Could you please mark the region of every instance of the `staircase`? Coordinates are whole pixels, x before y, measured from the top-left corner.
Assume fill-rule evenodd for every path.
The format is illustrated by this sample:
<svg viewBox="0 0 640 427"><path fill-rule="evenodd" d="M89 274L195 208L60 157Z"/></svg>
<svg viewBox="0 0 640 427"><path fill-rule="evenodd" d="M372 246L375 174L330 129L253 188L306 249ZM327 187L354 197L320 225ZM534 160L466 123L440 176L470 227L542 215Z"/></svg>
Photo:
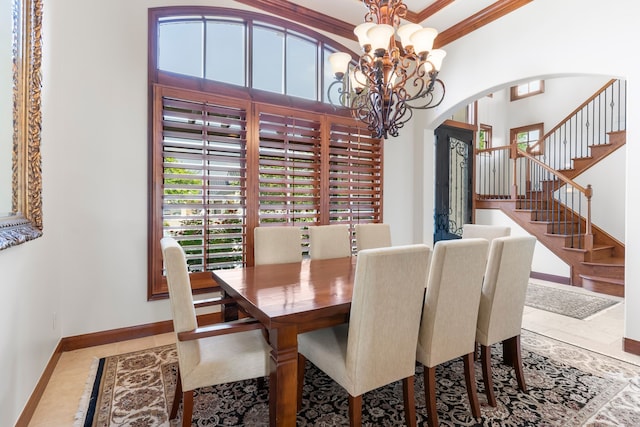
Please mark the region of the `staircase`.
<svg viewBox="0 0 640 427"><path fill-rule="evenodd" d="M594 110L593 101L604 94L620 81L615 80L610 82L543 138L545 156L530 155L534 150L521 151L516 145L491 149L491 158L481 157L483 149L478 153L475 209L495 208L502 211L571 267L571 284L609 295L624 296L624 270L625 250L624 245L591 222L591 186L583 187L572 180L627 143L623 126L612 127L598 122L598 127L602 132L602 137L593 136L586 146L571 145L571 139L584 139L584 132L576 132L576 136L567 135L567 129L594 126L593 121L580 125L573 123L575 116L583 115L585 108ZM494 182L483 182L483 169L491 176ZM563 135L560 149L554 135L559 132ZM604 105L611 109L618 104L605 100ZM501 171L502 181L495 182L496 170ZM562 151L568 152L568 157L560 155ZM614 88L616 94L620 94L620 88ZM615 121L619 124L622 120L618 116ZM554 166L563 164L564 168Z"/></svg>

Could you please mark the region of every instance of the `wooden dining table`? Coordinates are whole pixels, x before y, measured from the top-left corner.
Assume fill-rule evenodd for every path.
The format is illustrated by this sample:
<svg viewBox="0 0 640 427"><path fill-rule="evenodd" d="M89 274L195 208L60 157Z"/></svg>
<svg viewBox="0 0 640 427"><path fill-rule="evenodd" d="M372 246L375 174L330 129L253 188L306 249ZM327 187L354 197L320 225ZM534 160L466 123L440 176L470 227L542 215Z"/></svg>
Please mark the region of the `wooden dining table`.
<svg viewBox="0 0 640 427"><path fill-rule="evenodd" d="M336 325L348 321L356 266L356 256L323 260L304 260L298 263L262 265L237 269L213 271L213 276L226 295L233 298L241 309L262 323L268 332L271 349L271 366L269 386L270 426L296 426L297 408L297 335L303 332ZM234 316L234 306L226 306L229 315Z"/></svg>

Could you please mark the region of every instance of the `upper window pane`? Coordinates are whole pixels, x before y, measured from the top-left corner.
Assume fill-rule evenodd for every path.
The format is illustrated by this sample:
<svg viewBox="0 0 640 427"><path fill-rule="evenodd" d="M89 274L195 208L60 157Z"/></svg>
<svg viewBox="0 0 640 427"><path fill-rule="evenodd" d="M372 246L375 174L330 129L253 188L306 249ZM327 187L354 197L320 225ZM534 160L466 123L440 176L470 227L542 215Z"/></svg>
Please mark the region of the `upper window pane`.
<svg viewBox="0 0 640 427"><path fill-rule="evenodd" d="M159 24L158 35L158 68L161 70L183 74L198 77L203 77L203 21L183 21L181 22L167 22Z"/></svg>
<svg viewBox="0 0 640 427"><path fill-rule="evenodd" d="M535 92L540 91L541 87L541 83L540 80L536 80L529 83L529 88L528 92Z"/></svg>
<svg viewBox="0 0 640 427"><path fill-rule="evenodd" d="M317 44L296 36L288 35L286 50L287 54L286 69L286 93L290 95L313 100L317 99L317 56Z"/></svg>
<svg viewBox="0 0 640 427"><path fill-rule="evenodd" d="M272 28L258 27L254 27L253 42L253 88L284 94L284 32Z"/></svg>
<svg viewBox="0 0 640 427"><path fill-rule="evenodd" d="M245 77L245 26L243 22L239 22L207 21L206 46L206 71L205 78L218 81L242 86L246 86Z"/></svg>
<svg viewBox="0 0 640 427"><path fill-rule="evenodd" d="M298 25L273 18L263 20L257 19L259 15L223 9L211 8L222 13L202 14L186 13L182 16L168 14L159 18L154 29L156 53L151 58L157 62L151 66L160 72L157 76L158 80L174 85L183 77L162 73L167 72L188 76L191 87L207 87L213 82L236 86L236 89L226 88L220 90L235 90L239 87L258 90L313 101L327 102L326 90L334 80L327 58L331 52L335 52L339 46L320 34L314 33ZM195 82L193 78L206 79L207 83ZM271 99L271 95L255 94Z"/></svg>
<svg viewBox="0 0 640 427"><path fill-rule="evenodd" d="M529 92L528 87L528 85L524 84L526 85L521 85L517 86L517 94L518 96L522 96L528 93Z"/></svg>

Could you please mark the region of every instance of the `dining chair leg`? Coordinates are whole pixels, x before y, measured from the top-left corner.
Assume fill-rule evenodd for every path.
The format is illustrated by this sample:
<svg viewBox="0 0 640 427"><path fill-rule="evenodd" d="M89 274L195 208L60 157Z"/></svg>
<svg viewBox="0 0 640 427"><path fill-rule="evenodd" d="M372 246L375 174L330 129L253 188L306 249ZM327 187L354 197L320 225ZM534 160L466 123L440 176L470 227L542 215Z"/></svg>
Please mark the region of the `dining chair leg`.
<svg viewBox="0 0 640 427"><path fill-rule="evenodd" d="M480 348L483 379L485 387L485 393L487 397L488 403L490 406L495 407L497 406L494 390L492 379L491 364L491 347L482 345L481 344Z"/></svg>
<svg viewBox="0 0 640 427"><path fill-rule="evenodd" d="M349 395L349 413L350 427L361 427L362 423L362 395L357 396L353 396Z"/></svg>
<svg viewBox="0 0 640 427"><path fill-rule="evenodd" d="M527 392L524 376L521 353L521 349L520 334L504 341L503 345L506 351L510 353L510 357L512 361L512 365L514 369L517 381L519 387L523 392Z"/></svg>
<svg viewBox="0 0 640 427"><path fill-rule="evenodd" d="M436 381L435 380L435 367L430 367L424 366L424 374L425 396L425 400L427 412L427 421L428 427L437 427L439 423L438 422L438 418L436 405L435 390Z"/></svg>
<svg viewBox="0 0 640 427"><path fill-rule="evenodd" d="M177 415L179 407L180 402L182 397L182 391L181 376L178 368L177 373L175 392L173 402L171 408L169 419L175 419Z"/></svg>
<svg viewBox="0 0 640 427"><path fill-rule="evenodd" d="M513 366L514 361L513 358L512 350L509 345L508 340L504 340L502 343L503 347L503 362L504 364L509 366Z"/></svg>
<svg viewBox="0 0 640 427"><path fill-rule="evenodd" d="M473 357L473 353L469 353L463 356L464 364L464 369L467 392L472 413L475 418L481 417L480 407L477 394L476 385L474 363Z"/></svg>
<svg viewBox="0 0 640 427"><path fill-rule="evenodd" d="M193 412L193 402L194 392L195 391L191 390L183 393L183 412L182 427L191 427L191 424Z"/></svg>
<svg viewBox="0 0 640 427"><path fill-rule="evenodd" d="M414 379L414 375L403 379L403 392L405 415L406 425L410 427L416 427L416 417L415 400Z"/></svg>
<svg viewBox="0 0 640 427"><path fill-rule="evenodd" d="M297 411L300 411L302 408L302 399L304 382L304 378L306 359L302 354L298 353L297 368Z"/></svg>

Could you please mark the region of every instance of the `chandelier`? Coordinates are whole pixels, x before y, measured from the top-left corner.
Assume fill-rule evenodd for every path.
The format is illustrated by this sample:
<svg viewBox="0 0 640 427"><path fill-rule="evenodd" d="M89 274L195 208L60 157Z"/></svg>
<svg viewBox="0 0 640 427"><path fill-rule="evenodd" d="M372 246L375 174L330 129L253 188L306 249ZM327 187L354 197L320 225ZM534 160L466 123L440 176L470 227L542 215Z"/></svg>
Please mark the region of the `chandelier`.
<svg viewBox="0 0 640 427"><path fill-rule="evenodd" d="M400 19L406 16L407 8L401 0L362 0L369 10L364 17L365 22L357 26L354 31L364 52L354 64L349 53L337 52L328 56L336 80L328 87L328 99L331 104L349 109L354 117L364 122L376 138L396 137L400 128L411 119L414 109L425 109L437 107L443 101L445 90L444 82L437 78L443 59L446 54L444 50L432 48L434 40L438 33L435 29L423 27L417 24L411 23L400 25ZM337 97L336 103L332 98L332 94Z"/></svg>

